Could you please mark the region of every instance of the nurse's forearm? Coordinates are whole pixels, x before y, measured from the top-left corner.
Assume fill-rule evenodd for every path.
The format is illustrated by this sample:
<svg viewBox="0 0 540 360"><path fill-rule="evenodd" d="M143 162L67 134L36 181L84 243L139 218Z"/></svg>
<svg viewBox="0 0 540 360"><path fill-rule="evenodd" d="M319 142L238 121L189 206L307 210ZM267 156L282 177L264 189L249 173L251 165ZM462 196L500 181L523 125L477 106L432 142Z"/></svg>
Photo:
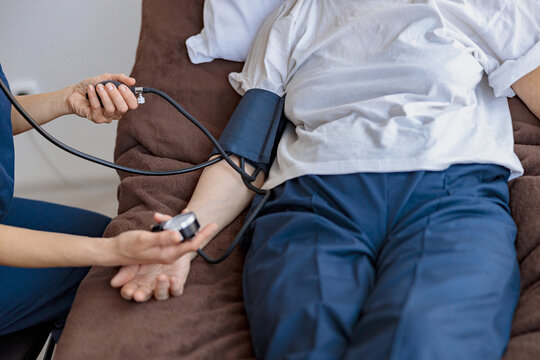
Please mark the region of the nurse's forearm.
<svg viewBox="0 0 540 360"><path fill-rule="evenodd" d="M29 267L33 268L40 267L85 266L100 263L104 257L103 253L102 244L103 239L49 232L30 230L22 228L0 225L0 265L19 267Z"/></svg>
<svg viewBox="0 0 540 360"><path fill-rule="evenodd" d="M216 223L219 228L216 234L233 221L251 202L254 196L254 192L248 189L243 182L239 174L230 167L226 162L222 160L204 170L200 178L193 195L186 208L195 213L199 222L202 227L210 223ZM264 180L264 174L261 172L253 185L260 187ZM252 166L246 165L246 171L251 174L253 170ZM200 247L204 247L212 238L207 238ZM233 156L234 161L238 164L237 158Z"/></svg>
<svg viewBox="0 0 540 360"><path fill-rule="evenodd" d="M538 119L540 119L540 66L537 69L529 73L514 83L512 86L513 89L520 99L522 100Z"/></svg>
<svg viewBox="0 0 540 360"><path fill-rule="evenodd" d="M70 113L67 103L68 87L57 91L32 95L16 96L16 99L37 123L41 125L61 116L66 115ZM22 117L16 109L12 105L11 115L13 130L13 136L31 129L31 125Z"/></svg>

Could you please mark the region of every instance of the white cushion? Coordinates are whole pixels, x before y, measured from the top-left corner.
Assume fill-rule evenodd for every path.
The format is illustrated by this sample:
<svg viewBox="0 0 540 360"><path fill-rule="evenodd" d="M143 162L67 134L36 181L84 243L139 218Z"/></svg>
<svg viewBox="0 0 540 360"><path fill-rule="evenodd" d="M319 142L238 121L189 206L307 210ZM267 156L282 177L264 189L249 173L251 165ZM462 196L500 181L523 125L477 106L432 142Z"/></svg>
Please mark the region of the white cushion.
<svg viewBox="0 0 540 360"><path fill-rule="evenodd" d="M203 29L199 34L189 37L186 42L189 58L193 64L209 62L217 58L235 61L245 61L251 44L264 20L285 0L205 0L203 14Z"/></svg>

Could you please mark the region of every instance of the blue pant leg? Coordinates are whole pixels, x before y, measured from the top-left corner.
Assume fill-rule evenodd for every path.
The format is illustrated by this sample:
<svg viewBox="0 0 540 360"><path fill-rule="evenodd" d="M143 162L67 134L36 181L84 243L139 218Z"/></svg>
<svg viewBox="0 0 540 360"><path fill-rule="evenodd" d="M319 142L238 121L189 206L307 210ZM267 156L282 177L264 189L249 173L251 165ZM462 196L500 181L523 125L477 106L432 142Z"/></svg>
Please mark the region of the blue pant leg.
<svg viewBox="0 0 540 360"><path fill-rule="evenodd" d="M370 194L358 201L366 207L366 212L358 211L351 197L356 191L346 192L354 187L340 181L333 183L320 181L321 177L306 176L288 182L274 190L274 194L252 226L252 242L244 266L244 298L256 356L261 359L340 359L345 350L353 327L359 317L362 305L373 283L374 275L374 252L370 237L357 227L363 219L370 226L379 222L371 216L365 216L368 212L377 213L376 205L366 203Z"/></svg>
<svg viewBox="0 0 540 360"><path fill-rule="evenodd" d="M512 318L519 294L519 275L514 246L516 227L510 215L508 205L507 170L494 166L479 165L453 166L445 172L440 186L442 190L438 196L437 183L441 178L431 173L416 184L415 192L397 196L393 200L397 204L392 230L382 250L377 268L377 281L364 308L364 314L356 327L347 355L347 359L391 359L395 360L452 359L501 359L509 337Z"/></svg>
<svg viewBox="0 0 540 360"><path fill-rule="evenodd" d="M62 322L67 315L79 284L90 268L74 268L70 267L37 269L19 268L0 266L0 335L17 331L43 322L54 321ZM39 201L14 198L9 214L4 217L2 224L30 229L64 233L84 236L97 237L101 236L110 221L108 217L92 212L70 207Z"/></svg>

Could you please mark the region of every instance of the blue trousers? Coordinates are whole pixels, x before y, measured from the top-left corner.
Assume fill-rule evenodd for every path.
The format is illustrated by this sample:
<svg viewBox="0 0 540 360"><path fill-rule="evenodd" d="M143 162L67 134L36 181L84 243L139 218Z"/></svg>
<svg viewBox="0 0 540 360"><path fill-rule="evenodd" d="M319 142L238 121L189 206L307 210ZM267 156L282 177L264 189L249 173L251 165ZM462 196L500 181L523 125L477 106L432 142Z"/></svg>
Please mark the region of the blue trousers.
<svg viewBox="0 0 540 360"><path fill-rule="evenodd" d="M0 266L0 336L46 322L56 322L58 327L61 327L69 311L79 284L90 268L74 268L70 267L34 269ZM100 237L111 220L108 217L81 209L39 201L14 198L9 212L2 220L2 224L30 229L94 237Z"/></svg>
<svg viewBox="0 0 540 360"><path fill-rule="evenodd" d="M244 295L256 356L261 359L331 359L456 360L500 359L509 338L512 317L519 294L519 274L514 245L516 229L508 208L507 170L497 165L455 165L441 172L373 173L327 176L305 176L288 181L273 190L273 194L251 226L248 236L251 240L244 268Z"/></svg>

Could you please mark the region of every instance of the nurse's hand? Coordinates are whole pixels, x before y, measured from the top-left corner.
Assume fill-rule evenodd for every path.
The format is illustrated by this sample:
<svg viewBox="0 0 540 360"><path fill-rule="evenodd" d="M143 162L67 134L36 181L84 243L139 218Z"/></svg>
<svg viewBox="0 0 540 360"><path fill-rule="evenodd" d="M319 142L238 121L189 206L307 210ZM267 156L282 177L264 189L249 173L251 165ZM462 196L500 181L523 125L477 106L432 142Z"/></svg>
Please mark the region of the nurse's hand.
<svg viewBox="0 0 540 360"><path fill-rule="evenodd" d="M157 300L165 300L172 296L180 296L183 292L184 288L190 268L190 263L196 253L192 252L181 257L169 265L154 264L150 265L133 265L123 266L111 281L111 287L120 288L120 293L123 298L127 300L133 300L139 302L145 302L153 297ZM194 238L185 242L194 244L193 251L197 250L201 242L205 239L213 235L218 228L216 224L209 224L201 229ZM156 222L162 222L170 219L170 216L155 213L154 218Z"/></svg>
<svg viewBox="0 0 540 360"><path fill-rule="evenodd" d="M181 256L196 251L200 245L199 239L194 238L190 241L181 241L181 235L176 231L165 231L157 233L139 230L135 230L122 233L115 237L102 239L104 242L102 260L103 265L109 266L137 264L172 264L178 260Z"/></svg>
<svg viewBox="0 0 540 360"><path fill-rule="evenodd" d="M77 84L70 87L66 99L67 105L71 112L80 116L87 118L95 123L109 123L113 120L118 120L129 110L135 110L138 106L137 99L133 93L124 85L120 85L118 89L114 84L109 83L104 86L100 84L95 87L94 85L104 81L111 80L119 81L129 86L135 85L136 80L123 74L102 74L102 75L86 79ZM85 98L88 93L88 99ZM98 99L97 93L101 101Z"/></svg>

